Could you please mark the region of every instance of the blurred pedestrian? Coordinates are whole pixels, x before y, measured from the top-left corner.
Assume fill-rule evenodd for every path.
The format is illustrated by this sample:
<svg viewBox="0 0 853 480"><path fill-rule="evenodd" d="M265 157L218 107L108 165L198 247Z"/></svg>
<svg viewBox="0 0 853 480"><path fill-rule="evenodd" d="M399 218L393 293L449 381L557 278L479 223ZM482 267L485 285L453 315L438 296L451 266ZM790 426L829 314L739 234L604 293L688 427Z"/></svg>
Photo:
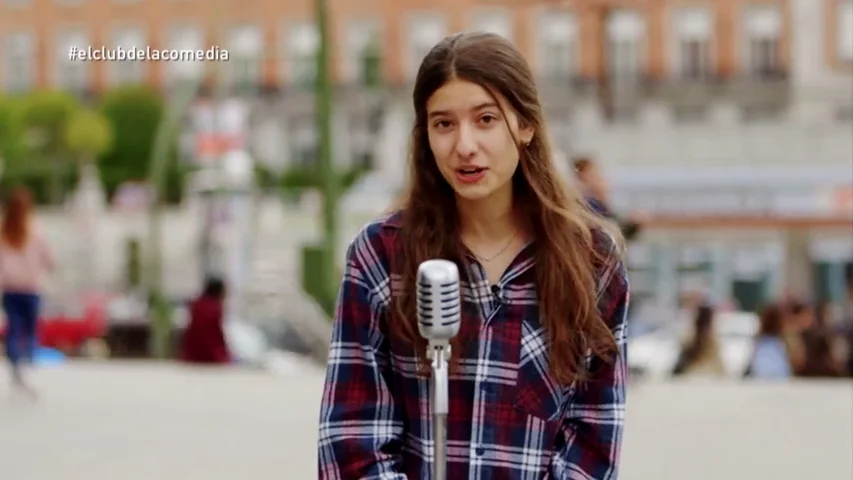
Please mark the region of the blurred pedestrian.
<svg viewBox="0 0 853 480"><path fill-rule="evenodd" d="M189 322L183 334L181 341L181 357L184 361L192 363L215 364L226 364L231 362L231 358L224 333L224 305L226 290L223 281L217 278L208 278L200 296L191 303L189 311Z"/></svg>
<svg viewBox="0 0 853 480"><path fill-rule="evenodd" d="M781 307L783 318L783 333L782 338L785 344L794 374L798 374L803 368L806 362L806 356L805 335L815 324L815 309L813 305L800 299L791 299L786 306Z"/></svg>
<svg viewBox="0 0 853 480"><path fill-rule="evenodd" d="M853 377L853 261L845 265L845 281L847 289L848 307L847 316L843 318L839 329L846 341L846 369L849 376Z"/></svg>
<svg viewBox="0 0 853 480"><path fill-rule="evenodd" d="M725 376L726 372L722 358L719 344L714 326L714 309L709 303L697 307L694 322L694 332L689 343L682 348L679 358L673 371L673 375L704 376L720 377Z"/></svg>
<svg viewBox="0 0 853 480"><path fill-rule="evenodd" d="M820 378L835 378L843 376L844 370L842 363L835 353L834 336L828 330L816 330L806 335L804 340L805 350L805 361L798 375L803 377Z"/></svg>
<svg viewBox="0 0 853 480"><path fill-rule="evenodd" d="M618 217L612 210L610 204L610 191L607 182L598 165L587 157L578 157L573 160L575 175L582 189L587 205L595 212L604 217L617 222L626 240L631 240L638 236L642 228L642 224L645 219L642 215L635 214L628 218Z"/></svg>
<svg viewBox="0 0 853 480"><path fill-rule="evenodd" d="M793 372L788 351L784 339L785 329L783 312L777 303L764 308L759 315L759 331L754 343L754 350L745 376L757 379L787 379L793 376Z"/></svg>
<svg viewBox="0 0 853 480"><path fill-rule="evenodd" d="M5 202L2 221L0 225L0 282L2 282L2 304L7 323L5 343L6 354L11 367L12 381L14 388L35 398L35 390L26 382L22 371L24 362L32 362L37 342L40 300L45 276L55 268L54 256L48 244L36 227L32 218L33 199L30 191L22 186L11 190Z"/></svg>

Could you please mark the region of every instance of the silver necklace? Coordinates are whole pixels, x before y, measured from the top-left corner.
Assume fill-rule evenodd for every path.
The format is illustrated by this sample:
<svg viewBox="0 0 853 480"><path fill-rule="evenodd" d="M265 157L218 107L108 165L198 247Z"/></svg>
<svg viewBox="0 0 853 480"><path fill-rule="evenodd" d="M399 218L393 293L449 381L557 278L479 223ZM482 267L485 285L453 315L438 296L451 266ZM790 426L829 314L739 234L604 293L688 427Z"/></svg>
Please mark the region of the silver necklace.
<svg viewBox="0 0 853 480"><path fill-rule="evenodd" d="M478 254L474 252L474 256L479 260L485 263L489 263L490 262L499 256L507 250L515 239L518 233L517 230L509 239L503 247L498 251L489 257L485 257Z"/></svg>

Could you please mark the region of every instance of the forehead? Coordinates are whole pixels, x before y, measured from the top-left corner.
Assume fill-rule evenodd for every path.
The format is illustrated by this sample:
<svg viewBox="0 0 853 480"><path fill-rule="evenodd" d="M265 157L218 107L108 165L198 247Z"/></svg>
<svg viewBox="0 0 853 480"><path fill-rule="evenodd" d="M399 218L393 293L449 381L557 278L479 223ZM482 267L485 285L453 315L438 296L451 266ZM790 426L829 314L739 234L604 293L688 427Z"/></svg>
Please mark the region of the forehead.
<svg viewBox="0 0 853 480"><path fill-rule="evenodd" d="M500 107L505 108L505 100L498 94L493 94L481 85L469 81L458 79L452 79L436 90L427 102L426 108L428 115L447 113L462 113L483 108L489 106L496 106L496 99Z"/></svg>

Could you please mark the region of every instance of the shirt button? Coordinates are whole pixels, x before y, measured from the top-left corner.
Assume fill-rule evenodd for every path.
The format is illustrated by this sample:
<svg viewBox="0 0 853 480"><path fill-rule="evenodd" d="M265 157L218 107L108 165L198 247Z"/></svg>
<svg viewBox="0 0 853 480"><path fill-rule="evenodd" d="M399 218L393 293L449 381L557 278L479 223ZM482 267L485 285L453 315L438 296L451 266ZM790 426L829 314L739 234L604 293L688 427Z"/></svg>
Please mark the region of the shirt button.
<svg viewBox="0 0 853 480"><path fill-rule="evenodd" d="M477 447L475 450L475 452L477 456L481 456L484 455L485 452L483 447Z"/></svg>
<svg viewBox="0 0 853 480"><path fill-rule="evenodd" d="M492 293L497 302L502 302L502 297L501 292L502 294L500 287L497 285L493 285L491 288Z"/></svg>

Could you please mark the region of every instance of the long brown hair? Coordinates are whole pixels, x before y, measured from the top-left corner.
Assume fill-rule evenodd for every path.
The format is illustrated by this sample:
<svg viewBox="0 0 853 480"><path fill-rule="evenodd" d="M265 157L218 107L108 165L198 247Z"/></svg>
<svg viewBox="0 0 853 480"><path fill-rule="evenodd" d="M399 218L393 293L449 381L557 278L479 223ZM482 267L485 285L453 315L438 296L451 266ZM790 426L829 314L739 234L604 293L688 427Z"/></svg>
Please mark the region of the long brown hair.
<svg viewBox="0 0 853 480"><path fill-rule="evenodd" d="M583 379L582 361L588 349L602 358L609 358L616 350L615 341L596 304L596 270L602 260L594 247L596 232L610 234L621 245L621 238L610 224L589 212L577 192L569 188L555 168L536 86L528 63L513 45L498 35L477 32L456 34L445 39L433 48L423 60L416 77L413 100L416 117L410 140L408 189L402 200L400 238L403 248L402 287L394 296L393 318L389 326L392 335L413 346L424 362L426 344L417 333L415 287L418 264L433 257L453 260L461 267L465 265L459 230L459 220L453 190L440 173L428 142L426 103L442 85L454 78L476 83L492 94L501 94L518 116L521 127L533 127L534 137L520 152L519 167L512 177L514 198L517 207L528 221L535 240L535 275L540 313L548 337L550 372L557 381L566 384ZM458 335L453 342L454 351L461 352ZM460 355L453 355L452 368Z"/></svg>
<svg viewBox="0 0 853 480"><path fill-rule="evenodd" d="M6 244L15 249L21 249L26 243L29 237L30 217L32 206L32 196L29 190L24 187L17 187L11 190L5 201L2 222L0 226L0 236Z"/></svg>
<svg viewBox="0 0 853 480"><path fill-rule="evenodd" d="M779 304L771 304L764 307L759 314L759 325L758 334L759 336L780 337L784 334L784 315L783 310Z"/></svg>
<svg viewBox="0 0 853 480"><path fill-rule="evenodd" d="M709 354L714 347L716 341L714 329L714 308L706 304L698 306L694 320L694 326L695 332L692 340L685 352L685 359L689 364L697 361L704 356Z"/></svg>

